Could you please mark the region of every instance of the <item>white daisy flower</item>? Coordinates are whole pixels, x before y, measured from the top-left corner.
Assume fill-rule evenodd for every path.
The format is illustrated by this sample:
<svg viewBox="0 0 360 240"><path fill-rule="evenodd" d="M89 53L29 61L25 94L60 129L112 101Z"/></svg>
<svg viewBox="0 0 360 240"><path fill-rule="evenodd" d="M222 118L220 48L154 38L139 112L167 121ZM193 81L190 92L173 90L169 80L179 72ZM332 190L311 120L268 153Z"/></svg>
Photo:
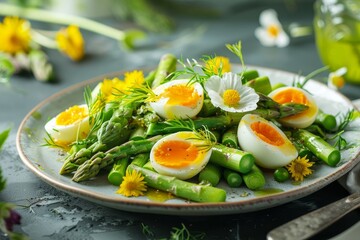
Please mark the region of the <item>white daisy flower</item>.
<svg viewBox="0 0 360 240"><path fill-rule="evenodd" d="M261 27L258 27L255 31L255 35L261 43L261 44L265 46L269 46L286 47L290 42L289 36L285 33L279 20L278 19L276 11L272 9L267 9L269 10L264 10L260 15L259 20Z"/></svg>
<svg viewBox="0 0 360 240"><path fill-rule="evenodd" d="M347 70L347 68L345 67L341 67L343 68L340 68L334 72L331 72L329 75L327 83L329 88L337 90L341 88L345 85L345 80L343 76L346 74Z"/></svg>
<svg viewBox="0 0 360 240"><path fill-rule="evenodd" d="M246 86L243 86L240 78L237 74L230 72L224 73L222 77L215 75L209 78L205 84L205 88L210 98L213 105L220 108L225 111L230 112L247 112L256 109L259 98L254 89Z"/></svg>

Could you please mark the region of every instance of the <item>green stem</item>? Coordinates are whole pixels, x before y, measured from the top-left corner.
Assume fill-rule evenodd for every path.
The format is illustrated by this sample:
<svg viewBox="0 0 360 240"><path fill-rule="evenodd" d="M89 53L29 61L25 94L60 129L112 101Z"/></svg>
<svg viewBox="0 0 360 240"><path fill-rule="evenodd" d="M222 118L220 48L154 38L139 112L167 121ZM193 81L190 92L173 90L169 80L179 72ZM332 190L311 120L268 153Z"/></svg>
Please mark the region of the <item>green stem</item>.
<svg viewBox="0 0 360 240"><path fill-rule="evenodd" d="M222 189L204 185L197 184L177 179L178 178L162 175L150 170L137 166L131 163L128 168L131 172L134 170L141 173L144 177L144 179L148 186L160 190L172 193L176 196L193 201L200 202L224 202L226 199L226 192Z"/></svg>
<svg viewBox="0 0 360 240"><path fill-rule="evenodd" d="M47 48L54 49L58 49L58 46L56 42L52 39L48 37L43 34L42 35L39 31L33 30L32 29L31 34L32 40L37 43Z"/></svg>
<svg viewBox="0 0 360 240"><path fill-rule="evenodd" d="M45 10L30 8L25 8L12 5L8 4L0 3L0 15L13 15L32 20L46 22L51 23L68 25L72 24L76 25L81 28L118 40L124 40L126 36L126 32L108 26L89 19L84 18L55 12Z"/></svg>

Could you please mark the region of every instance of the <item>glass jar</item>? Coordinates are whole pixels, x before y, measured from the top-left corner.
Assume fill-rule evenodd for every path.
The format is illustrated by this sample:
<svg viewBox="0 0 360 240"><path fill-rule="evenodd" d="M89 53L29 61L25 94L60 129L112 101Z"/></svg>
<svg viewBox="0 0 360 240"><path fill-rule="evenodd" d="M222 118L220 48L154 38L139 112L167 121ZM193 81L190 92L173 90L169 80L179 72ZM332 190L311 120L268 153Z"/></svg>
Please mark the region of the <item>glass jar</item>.
<svg viewBox="0 0 360 240"><path fill-rule="evenodd" d="M334 71L342 67L347 67L347 72L344 77L347 82L352 83L360 84L360 0L317 0L314 5L315 11L314 21L315 37L318 52L323 64L329 66L330 70Z"/></svg>

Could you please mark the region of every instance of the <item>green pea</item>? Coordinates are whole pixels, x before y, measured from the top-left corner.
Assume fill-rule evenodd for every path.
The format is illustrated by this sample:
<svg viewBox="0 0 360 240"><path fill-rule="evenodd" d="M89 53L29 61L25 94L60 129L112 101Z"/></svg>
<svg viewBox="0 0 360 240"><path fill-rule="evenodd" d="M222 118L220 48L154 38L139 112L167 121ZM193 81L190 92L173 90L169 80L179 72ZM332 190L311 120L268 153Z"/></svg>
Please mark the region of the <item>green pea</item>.
<svg viewBox="0 0 360 240"><path fill-rule="evenodd" d="M282 167L279 168L274 171L274 179L279 182L283 182L289 179L290 175L286 168Z"/></svg>

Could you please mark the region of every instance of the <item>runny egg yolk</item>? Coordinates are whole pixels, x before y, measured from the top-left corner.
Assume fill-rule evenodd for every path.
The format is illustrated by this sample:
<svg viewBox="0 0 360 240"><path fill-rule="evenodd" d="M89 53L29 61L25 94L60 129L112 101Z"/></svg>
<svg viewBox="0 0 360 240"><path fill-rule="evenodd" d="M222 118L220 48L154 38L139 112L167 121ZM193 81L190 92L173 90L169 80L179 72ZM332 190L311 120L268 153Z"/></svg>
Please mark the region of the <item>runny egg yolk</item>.
<svg viewBox="0 0 360 240"><path fill-rule="evenodd" d="M272 97L274 101L275 101L281 104L290 103L297 103L309 106L310 104L306 95L299 90L293 88L289 88L287 89L279 92ZM291 119L301 117L312 113L315 110L312 108L308 108L308 109L300 113L296 114L295 115L286 117L285 119Z"/></svg>
<svg viewBox="0 0 360 240"><path fill-rule="evenodd" d="M318 112L318 108L315 101L309 93L304 90L293 87L286 87L275 90L271 93L269 95L273 100L281 104L288 103L297 103L302 104L308 106L308 109L301 112L288 117L282 118L280 122L287 126L299 128L303 128L307 127L312 124L315 120L316 116Z"/></svg>
<svg viewBox="0 0 360 240"><path fill-rule="evenodd" d="M178 84L170 86L163 91L159 96L161 98L170 98L167 102L168 105L180 105L190 107L196 106L201 97L192 85Z"/></svg>
<svg viewBox="0 0 360 240"><path fill-rule="evenodd" d="M193 144L189 142L185 141L175 140L170 140L162 143L157 147L154 153L154 157L156 158L156 162L161 165L172 168L180 168L188 166L195 161L196 161L199 155L199 151L197 147Z"/></svg>
<svg viewBox="0 0 360 240"><path fill-rule="evenodd" d="M250 126L251 128L257 136L267 143L272 144L270 145L280 146L284 144L285 142L283 138L276 129L275 129L271 126L263 122L253 122Z"/></svg>
<svg viewBox="0 0 360 240"><path fill-rule="evenodd" d="M273 96L273 100L281 104L293 102L291 103L298 103L306 105L308 105L308 101L306 96L300 91L296 89L292 88L288 88L288 89L281 91Z"/></svg>
<svg viewBox="0 0 360 240"><path fill-rule="evenodd" d="M86 108L75 105L60 113L56 118L56 124L59 125L64 125L64 126L72 124L78 122L76 121L80 121L88 116L88 112Z"/></svg>

